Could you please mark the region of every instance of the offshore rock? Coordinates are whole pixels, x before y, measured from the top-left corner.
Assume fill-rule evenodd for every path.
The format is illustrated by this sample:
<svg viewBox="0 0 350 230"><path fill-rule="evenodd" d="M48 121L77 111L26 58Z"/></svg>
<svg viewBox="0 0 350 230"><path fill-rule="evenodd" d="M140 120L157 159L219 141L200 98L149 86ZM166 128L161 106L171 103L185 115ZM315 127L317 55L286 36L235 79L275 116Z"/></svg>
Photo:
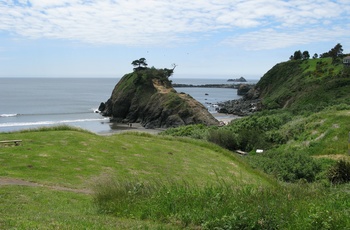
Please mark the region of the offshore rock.
<svg viewBox="0 0 350 230"><path fill-rule="evenodd" d="M247 82L247 80L243 77L239 77L241 78L232 79L228 79L227 81L232 82Z"/></svg>
<svg viewBox="0 0 350 230"><path fill-rule="evenodd" d="M166 128L192 124L218 125L219 123L208 111L202 104L191 97L190 95L176 92L168 78L169 76L163 69L147 68L142 70L135 70L133 73L125 74L115 87L110 98L105 103L101 103L99 109L103 116L109 116L111 121L127 123L137 122L146 128Z"/></svg>

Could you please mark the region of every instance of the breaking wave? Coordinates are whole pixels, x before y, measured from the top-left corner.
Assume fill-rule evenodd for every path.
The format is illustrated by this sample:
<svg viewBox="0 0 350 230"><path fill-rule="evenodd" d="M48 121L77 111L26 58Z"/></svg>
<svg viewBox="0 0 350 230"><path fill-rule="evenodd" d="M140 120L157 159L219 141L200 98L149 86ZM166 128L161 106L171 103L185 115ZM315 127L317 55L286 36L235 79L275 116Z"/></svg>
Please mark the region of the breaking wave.
<svg viewBox="0 0 350 230"><path fill-rule="evenodd" d="M8 127L25 126L32 126L49 125L53 125L71 123L89 122L96 121L101 121L101 122L105 121L109 121L109 118L99 118L97 119L79 119L69 120L51 121L46 121L28 122L23 122L5 123L0 123L0 127Z"/></svg>
<svg viewBox="0 0 350 230"><path fill-rule="evenodd" d="M0 114L0 117L14 117L18 115L19 114Z"/></svg>

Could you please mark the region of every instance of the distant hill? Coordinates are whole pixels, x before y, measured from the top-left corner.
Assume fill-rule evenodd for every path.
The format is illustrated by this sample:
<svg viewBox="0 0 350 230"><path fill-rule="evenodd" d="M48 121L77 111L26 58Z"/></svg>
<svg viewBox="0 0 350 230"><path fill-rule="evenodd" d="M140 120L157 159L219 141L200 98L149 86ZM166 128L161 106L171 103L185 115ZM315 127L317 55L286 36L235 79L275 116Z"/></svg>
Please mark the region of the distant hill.
<svg viewBox="0 0 350 230"><path fill-rule="evenodd" d="M175 127L183 125L194 124L217 125L218 121L208 111L201 103L197 101L187 94L179 93L173 88L169 79L169 69L141 68L135 68L134 72L124 75L115 87L110 98L106 103L102 103L99 109L104 116L110 116L113 121L120 122L138 122L147 128L162 128Z"/></svg>
<svg viewBox="0 0 350 230"><path fill-rule="evenodd" d="M345 67L340 61L333 63L332 58L318 58L320 59L300 60L296 60L280 63L276 65L265 74L257 84L255 88L259 93L259 97L261 100L262 108L266 109L289 108L296 111L301 110L317 111L330 105L345 103L350 104L350 71L349 67Z"/></svg>

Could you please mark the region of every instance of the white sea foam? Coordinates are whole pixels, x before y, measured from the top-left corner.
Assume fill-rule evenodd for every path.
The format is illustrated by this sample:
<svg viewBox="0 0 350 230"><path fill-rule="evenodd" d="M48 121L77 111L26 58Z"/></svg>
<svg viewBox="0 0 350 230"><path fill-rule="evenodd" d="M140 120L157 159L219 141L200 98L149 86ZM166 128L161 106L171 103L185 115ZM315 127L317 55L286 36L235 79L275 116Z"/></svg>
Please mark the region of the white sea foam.
<svg viewBox="0 0 350 230"><path fill-rule="evenodd" d="M106 121L110 119L108 118L101 118L97 119L81 119L69 120L51 121L44 121L30 122L26 122L8 123L0 123L0 128L3 127L7 127L26 126L35 126L54 125L58 124L75 123L85 122L100 121Z"/></svg>
<svg viewBox="0 0 350 230"><path fill-rule="evenodd" d="M0 117L14 117L18 115L19 114L0 114Z"/></svg>

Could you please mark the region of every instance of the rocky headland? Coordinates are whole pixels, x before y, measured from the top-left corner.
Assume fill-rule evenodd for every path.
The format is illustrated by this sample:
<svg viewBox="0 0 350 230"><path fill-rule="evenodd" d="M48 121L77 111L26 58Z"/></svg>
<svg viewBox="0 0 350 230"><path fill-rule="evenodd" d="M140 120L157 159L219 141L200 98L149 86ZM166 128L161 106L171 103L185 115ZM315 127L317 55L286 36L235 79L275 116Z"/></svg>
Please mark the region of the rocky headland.
<svg viewBox="0 0 350 230"><path fill-rule="evenodd" d="M173 70L166 69L162 69L138 67L134 69L134 72L124 75L115 87L110 97L107 101L100 104L99 110L103 116L109 116L111 121L123 123L139 123L146 128L166 128L192 124L218 125L220 123L208 111L204 106L189 95L184 93L179 93L172 87L171 82L168 78L171 76Z"/></svg>

